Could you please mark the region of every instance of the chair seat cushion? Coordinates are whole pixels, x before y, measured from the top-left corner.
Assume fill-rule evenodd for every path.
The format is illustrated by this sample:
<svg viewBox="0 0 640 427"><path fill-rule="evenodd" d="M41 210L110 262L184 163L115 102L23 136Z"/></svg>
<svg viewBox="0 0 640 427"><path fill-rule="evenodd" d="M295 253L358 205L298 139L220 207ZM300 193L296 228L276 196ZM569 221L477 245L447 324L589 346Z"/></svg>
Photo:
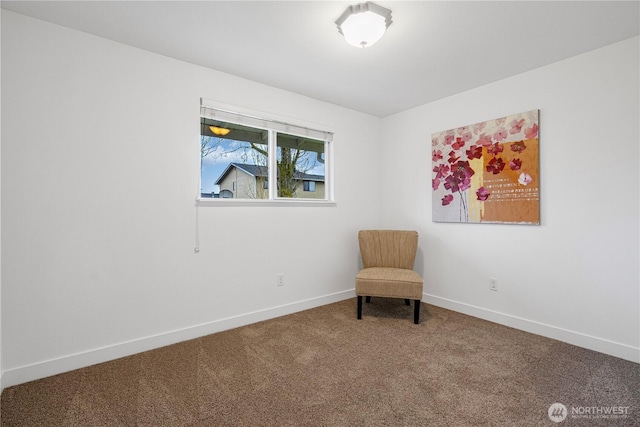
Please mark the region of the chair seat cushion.
<svg viewBox="0 0 640 427"><path fill-rule="evenodd" d="M423 290L423 281L420 275L413 270L382 267L373 267L360 270L356 276L356 295L411 299L421 299Z"/></svg>

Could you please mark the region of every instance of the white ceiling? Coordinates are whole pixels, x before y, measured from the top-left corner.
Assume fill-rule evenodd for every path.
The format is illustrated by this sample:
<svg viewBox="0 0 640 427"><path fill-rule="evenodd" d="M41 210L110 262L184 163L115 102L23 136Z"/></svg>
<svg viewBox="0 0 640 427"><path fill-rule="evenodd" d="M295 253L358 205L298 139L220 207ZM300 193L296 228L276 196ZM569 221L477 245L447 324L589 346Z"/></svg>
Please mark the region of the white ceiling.
<svg viewBox="0 0 640 427"><path fill-rule="evenodd" d="M640 1L570 1L566 2L524 1L376 1L380 5L392 10L393 23L380 41L370 48L360 49L347 45L333 23L349 5L364 1L356 0L352 2L337 1L2 1L2 8L79 30L184 61L221 71L377 116L382 117L539 67L640 34Z"/></svg>

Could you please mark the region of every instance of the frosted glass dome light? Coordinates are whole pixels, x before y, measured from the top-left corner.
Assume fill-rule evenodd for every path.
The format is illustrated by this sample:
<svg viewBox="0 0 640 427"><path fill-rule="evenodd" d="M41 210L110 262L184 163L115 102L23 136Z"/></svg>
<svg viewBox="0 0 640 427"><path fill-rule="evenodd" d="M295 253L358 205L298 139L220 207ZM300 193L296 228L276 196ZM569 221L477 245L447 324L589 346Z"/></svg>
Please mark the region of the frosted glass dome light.
<svg viewBox="0 0 640 427"><path fill-rule="evenodd" d="M347 42L352 45L358 47L368 47L373 45L381 38L388 27L392 22L390 10L370 2L349 6L335 22L340 33L343 34Z"/></svg>

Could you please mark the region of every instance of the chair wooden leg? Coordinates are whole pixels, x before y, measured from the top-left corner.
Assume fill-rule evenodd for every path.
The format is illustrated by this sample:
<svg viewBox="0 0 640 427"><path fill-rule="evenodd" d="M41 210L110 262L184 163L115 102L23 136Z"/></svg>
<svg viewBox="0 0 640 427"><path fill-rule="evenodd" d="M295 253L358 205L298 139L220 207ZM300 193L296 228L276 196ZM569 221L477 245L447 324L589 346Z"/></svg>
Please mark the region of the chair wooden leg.
<svg viewBox="0 0 640 427"><path fill-rule="evenodd" d="M358 295L357 298L357 319L361 319L362 317L362 296Z"/></svg>
<svg viewBox="0 0 640 427"><path fill-rule="evenodd" d="M370 303L371 301L371 296L366 296L366 303Z"/></svg>
<svg viewBox="0 0 640 427"><path fill-rule="evenodd" d="M415 303L414 310L414 324L419 324L420 306L420 300L415 300L414 305Z"/></svg>
<svg viewBox="0 0 640 427"><path fill-rule="evenodd" d="M410 300L408 299L404 299L405 305L410 306Z"/></svg>

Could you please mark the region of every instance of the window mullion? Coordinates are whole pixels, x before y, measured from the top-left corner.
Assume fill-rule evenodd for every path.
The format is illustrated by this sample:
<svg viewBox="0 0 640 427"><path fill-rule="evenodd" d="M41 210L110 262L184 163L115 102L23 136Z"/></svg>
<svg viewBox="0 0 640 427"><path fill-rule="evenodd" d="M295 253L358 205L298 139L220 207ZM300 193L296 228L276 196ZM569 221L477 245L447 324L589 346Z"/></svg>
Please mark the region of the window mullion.
<svg viewBox="0 0 640 427"><path fill-rule="evenodd" d="M277 196L278 192L277 185L277 143L276 145L277 138L276 131L272 130L268 130L268 179L269 199L274 200Z"/></svg>
<svg viewBox="0 0 640 427"><path fill-rule="evenodd" d="M334 190L332 178L333 176L333 159L332 152L333 144L325 139L324 144L324 150L325 172L325 180L324 184L325 188L325 193L324 195L326 200L333 200L334 196Z"/></svg>

